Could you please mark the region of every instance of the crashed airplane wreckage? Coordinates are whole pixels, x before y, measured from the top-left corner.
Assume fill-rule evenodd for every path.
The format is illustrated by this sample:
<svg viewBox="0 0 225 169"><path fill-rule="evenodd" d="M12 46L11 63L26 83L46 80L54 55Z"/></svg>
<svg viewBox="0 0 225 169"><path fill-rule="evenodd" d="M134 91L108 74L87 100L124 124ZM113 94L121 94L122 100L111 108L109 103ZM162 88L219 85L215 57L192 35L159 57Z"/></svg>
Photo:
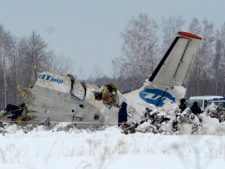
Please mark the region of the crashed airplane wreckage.
<svg viewBox="0 0 225 169"><path fill-rule="evenodd" d="M38 74L38 78L33 87L26 90L19 86L19 91L24 103L22 114L22 121L28 121L36 123L49 119L56 122L70 122L75 124L79 128L88 128L92 127L96 128L105 125L116 125L118 120L118 111L120 106L123 101L126 101L128 105L127 110L131 114L132 118L138 120L142 116L142 112L151 104L160 107L173 103L179 103L180 99L184 97L186 90L182 85L187 79L189 71L193 64L201 39L201 38L193 34L186 32L178 32L178 36L174 40L170 47L151 76L140 89L135 90L125 94L121 94L114 85L106 85L101 88L93 84L84 84L79 82L70 75L65 76L61 76L48 72L43 72Z"/></svg>
<svg viewBox="0 0 225 169"><path fill-rule="evenodd" d="M49 72L43 72L38 75L38 79L33 87L26 90L19 86L18 86L22 99L25 104L25 108L22 114L24 121L30 120L37 123L45 120L49 118L54 122L70 122L75 124L77 128L86 128L90 127L95 128L99 127L105 124L117 124L117 113L112 113L112 111L116 112L115 107L117 109L120 104L117 89L113 88L115 86L110 83L101 88L96 85L90 84L81 83L75 79L72 75L62 76L57 75ZM100 100L99 96L103 96Z"/></svg>

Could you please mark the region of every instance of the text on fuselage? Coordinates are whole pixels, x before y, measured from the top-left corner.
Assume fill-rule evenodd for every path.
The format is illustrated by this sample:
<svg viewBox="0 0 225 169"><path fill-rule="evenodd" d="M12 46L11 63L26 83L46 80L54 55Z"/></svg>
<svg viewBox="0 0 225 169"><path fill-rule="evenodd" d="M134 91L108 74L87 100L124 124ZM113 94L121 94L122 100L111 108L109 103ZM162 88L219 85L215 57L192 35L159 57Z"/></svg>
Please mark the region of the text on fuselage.
<svg viewBox="0 0 225 169"><path fill-rule="evenodd" d="M63 80L58 78L59 77L54 77L50 75L43 74L39 74L38 77L40 79L42 79L55 82L59 84L62 84L64 81Z"/></svg>

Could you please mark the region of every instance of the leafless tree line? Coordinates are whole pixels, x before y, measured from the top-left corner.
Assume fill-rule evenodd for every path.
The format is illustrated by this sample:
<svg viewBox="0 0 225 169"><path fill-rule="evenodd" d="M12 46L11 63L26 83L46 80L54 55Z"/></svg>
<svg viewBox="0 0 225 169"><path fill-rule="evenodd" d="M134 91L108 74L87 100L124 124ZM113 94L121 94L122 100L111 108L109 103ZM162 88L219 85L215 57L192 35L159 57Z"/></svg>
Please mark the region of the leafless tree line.
<svg viewBox="0 0 225 169"><path fill-rule="evenodd" d="M9 31L5 30L3 25L0 25L0 87L0 98L1 108L5 107L7 103L17 103L21 100L18 94L17 85L28 86L36 81L37 77L37 73L44 71L50 71L59 74L66 74L70 70L72 62L61 56L56 56L52 50L48 50L48 46L46 42L42 39L40 35L35 32L33 32L27 37L18 38L12 35Z"/></svg>

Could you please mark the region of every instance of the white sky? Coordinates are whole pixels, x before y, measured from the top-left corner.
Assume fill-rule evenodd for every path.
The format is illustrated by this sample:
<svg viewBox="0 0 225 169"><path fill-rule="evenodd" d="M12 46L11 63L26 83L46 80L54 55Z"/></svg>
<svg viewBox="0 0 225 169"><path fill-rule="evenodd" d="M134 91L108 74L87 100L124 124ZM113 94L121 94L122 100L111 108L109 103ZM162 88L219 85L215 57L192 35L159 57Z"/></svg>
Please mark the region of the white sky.
<svg viewBox="0 0 225 169"><path fill-rule="evenodd" d="M74 71L78 71L81 66L86 73L86 79L93 70L94 65L98 65L106 75L110 75L111 69L111 61L112 59L121 55L120 53L122 42L120 35L124 30L127 25L127 23L132 17L136 18L141 13L146 13L149 17L155 19L159 25L161 22L163 17L167 18L172 16L176 17L181 16L189 23L194 16L201 21L205 18L214 22L217 27L219 27L224 23L225 9L224 11L225 1L223 0L157 0L72 0L0 0L0 21L4 26L6 30L8 30L17 37L25 36L29 36L32 31L36 31L49 46L49 50L53 50L58 55L63 55L67 57L70 57L74 64Z"/></svg>

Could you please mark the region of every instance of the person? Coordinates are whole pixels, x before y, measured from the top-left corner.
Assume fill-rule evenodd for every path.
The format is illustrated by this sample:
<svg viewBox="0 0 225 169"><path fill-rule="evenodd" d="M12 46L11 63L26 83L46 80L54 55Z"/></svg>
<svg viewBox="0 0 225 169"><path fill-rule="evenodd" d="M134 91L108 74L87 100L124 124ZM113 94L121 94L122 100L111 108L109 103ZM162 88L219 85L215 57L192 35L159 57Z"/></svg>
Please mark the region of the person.
<svg viewBox="0 0 225 169"><path fill-rule="evenodd" d="M198 116L201 112L201 110L199 106L198 107L198 102L195 101L190 109L191 109L192 113Z"/></svg>
<svg viewBox="0 0 225 169"><path fill-rule="evenodd" d="M186 99L184 98L183 97L180 101L179 109L181 110L182 113L187 107L186 104Z"/></svg>
<svg viewBox="0 0 225 169"><path fill-rule="evenodd" d="M127 122L127 103L126 102L122 102L121 108L119 109L118 116L118 126L120 127L121 124Z"/></svg>
<svg viewBox="0 0 225 169"><path fill-rule="evenodd" d="M206 99L204 102L204 110L208 105L208 103Z"/></svg>

